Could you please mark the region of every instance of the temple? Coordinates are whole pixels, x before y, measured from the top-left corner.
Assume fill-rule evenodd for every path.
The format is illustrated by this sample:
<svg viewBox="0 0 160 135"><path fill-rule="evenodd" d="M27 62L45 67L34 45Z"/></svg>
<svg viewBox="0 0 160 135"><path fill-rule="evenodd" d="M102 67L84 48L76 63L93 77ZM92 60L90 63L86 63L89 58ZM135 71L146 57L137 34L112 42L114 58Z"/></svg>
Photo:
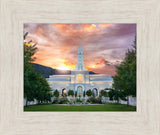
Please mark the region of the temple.
<svg viewBox="0 0 160 135"><path fill-rule="evenodd" d="M79 50L78 48L77 55L77 61L76 68L73 70L72 70L70 75L50 75L48 79L47 77L47 80L53 90L53 91L57 89L62 97L64 95L67 95L69 90L73 90L76 95L80 97L82 97L86 96L85 92L90 89L94 92L95 96L99 96L100 91L106 88L110 88L112 87L113 79L110 75L104 74L89 74L89 72L85 67L83 60L83 51L81 47L81 42L80 40Z"/></svg>

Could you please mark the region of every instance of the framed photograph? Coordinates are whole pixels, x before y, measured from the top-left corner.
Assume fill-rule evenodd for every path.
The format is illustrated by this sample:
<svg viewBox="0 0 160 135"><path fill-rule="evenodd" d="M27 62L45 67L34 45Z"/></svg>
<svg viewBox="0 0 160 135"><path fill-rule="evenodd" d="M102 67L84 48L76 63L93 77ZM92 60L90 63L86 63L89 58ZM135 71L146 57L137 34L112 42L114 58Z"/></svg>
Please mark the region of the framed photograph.
<svg viewBox="0 0 160 135"><path fill-rule="evenodd" d="M159 117L160 111L160 92L159 77L160 71L158 59L160 51L159 42L160 33L159 26L160 14L159 1L153 0L149 1L141 0L132 1L128 0L118 1L94 1L90 0L86 1L66 1L50 0L42 1L32 0L28 1L22 0L1 0L0 51L0 134L5 135L54 135L75 135L142 135L159 135L160 129L160 121Z"/></svg>
<svg viewBox="0 0 160 135"><path fill-rule="evenodd" d="M36 24L30 23L25 23L24 26L24 111L136 111L136 61L137 57L136 50L137 50L136 43L136 24L118 24L120 23L112 24L83 24L85 23L77 24L65 24L43 23Z"/></svg>

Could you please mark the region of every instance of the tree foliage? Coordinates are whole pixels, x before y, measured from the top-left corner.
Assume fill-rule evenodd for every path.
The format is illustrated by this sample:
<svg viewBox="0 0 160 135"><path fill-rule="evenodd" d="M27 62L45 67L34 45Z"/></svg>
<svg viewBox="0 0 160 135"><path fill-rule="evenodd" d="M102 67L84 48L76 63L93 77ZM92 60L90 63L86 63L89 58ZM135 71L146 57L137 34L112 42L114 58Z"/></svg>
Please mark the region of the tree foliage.
<svg viewBox="0 0 160 135"><path fill-rule="evenodd" d="M87 96L91 96L92 94L92 92L90 88L89 90L87 90L86 94Z"/></svg>
<svg viewBox="0 0 160 135"><path fill-rule="evenodd" d="M73 96L74 95L74 91L73 90L69 90L68 92L68 96L71 96L69 95Z"/></svg>
<svg viewBox="0 0 160 135"><path fill-rule="evenodd" d="M117 100L115 101L119 102L119 99L126 100L125 96L126 98L126 94L122 91L118 90L111 89L113 90L110 90L108 93L108 97L109 95L110 100Z"/></svg>
<svg viewBox="0 0 160 135"><path fill-rule="evenodd" d="M106 88L103 90L112 90L114 88Z"/></svg>
<svg viewBox="0 0 160 135"><path fill-rule="evenodd" d="M85 90L83 93L83 97L85 97Z"/></svg>
<svg viewBox="0 0 160 135"><path fill-rule="evenodd" d="M75 97L77 97L77 91L75 91Z"/></svg>
<svg viewBox="0 0 160 135"><path fill-rule="evenodd" d="M100 96L102 96L107 97L108 95L108 94L105 90L101 90L100 92Z"/></svg>
<svg viewBox="0 0 160 135"><path fill-rule="evenodd" d="M37 50L36 44L32 45L31 41L27 42L24 42L24 96L26 99L26 107L28 101L34 101L32 100L37 99L39 103L45 101L43 102L47 102L51 100L51 88L50 88L48 83L47 83L46 79L41 76L40 73L36 72L32 66L32 63L35 59L35 57L33 57ZM24 39L27 35L27 32L24 36Z"/></svg>
<svg viewBox="0 0 160 135"><path fill-rule="evenodd" d="M117 69L117 73L113 78L114 82L113 87L117 90L119 90L124 91L127 96L132 95L136 96L136 37L133 45L133 49L128 50L125 57L124 61L118 66L116 67Z"/></svg>
<svg viewBox="0 0 160 135"><path fill-rule="evenodd" d="M53 96L58 97L59 97L59 91L56 89L53 94Z"/></svg>

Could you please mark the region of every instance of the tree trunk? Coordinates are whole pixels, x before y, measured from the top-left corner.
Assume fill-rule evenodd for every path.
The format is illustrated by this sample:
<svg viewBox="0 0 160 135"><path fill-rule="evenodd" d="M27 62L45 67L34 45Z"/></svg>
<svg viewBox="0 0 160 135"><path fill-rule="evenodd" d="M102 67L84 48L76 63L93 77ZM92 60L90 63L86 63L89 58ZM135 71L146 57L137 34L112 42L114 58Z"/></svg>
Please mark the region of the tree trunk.
<svg viewBox="0 0 160 135"><path fill-rule="evenodd" d="M38 104L40 104L40 100L38 100Z"/></svg>
<svg viewBox="0 0 160 135"><path fill-rule="evenodd" d="M118 96L117 103L119 103L119 98Z"/></svg>
<svg viewBox="0 0 160 135"><path fill-rule="evenodd" d="M127 96L127 106L129 106L129 96Z"/></svg>
<svg viewBox="0 0 160 135"><path fill-rule="evenodd" d="M118 91L117 89L116 95L117 103L119 103L119 98Z"/></svg>
<svg viewBox="0 0 160 135"><path fill-rule="evenodd" d="M27 106L28 101L26 97L26 108Z"/></svg>

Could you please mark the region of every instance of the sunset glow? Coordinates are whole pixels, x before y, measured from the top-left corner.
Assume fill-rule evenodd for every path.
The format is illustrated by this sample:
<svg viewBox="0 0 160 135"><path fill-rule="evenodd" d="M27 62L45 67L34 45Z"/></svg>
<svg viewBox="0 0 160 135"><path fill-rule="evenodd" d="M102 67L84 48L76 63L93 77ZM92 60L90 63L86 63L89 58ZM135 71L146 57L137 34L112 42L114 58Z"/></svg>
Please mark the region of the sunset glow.
<svg viewBox="0 0 160 135"><path fill-rule="evenodd" d="M75 68L75 64L68 63L70 62L66 59L61 59L60 66L55 67L56 69L65 70L73 70Z"/></svg>
<svg viewBox="0 0 160 135"><path fill-rule="evenodd" d="M54 68L54 69L67 70L72 70L75 68L77 60L77 51L79 47L80 41L81 36L81 46L83 50L84 61L85 67L89 70L98 73L103 74L116 75L116 70L115 66L120 64L123 60L125 53L128 49L132 47L132 43L135 37L136 33L136 24L24 24L24 33L27 32L29 33L26 40L28 41L32 40L32 42L37 44L38 50L34 56L37 59L33 62L35 63Z"/></svg>
<svg viewBox="0 0 160 135"><path fill-rule="evenodd" d="M62 67L57 67L57 69L64 70L70 70L70 68L66 66L60 66Z"/></svg>

